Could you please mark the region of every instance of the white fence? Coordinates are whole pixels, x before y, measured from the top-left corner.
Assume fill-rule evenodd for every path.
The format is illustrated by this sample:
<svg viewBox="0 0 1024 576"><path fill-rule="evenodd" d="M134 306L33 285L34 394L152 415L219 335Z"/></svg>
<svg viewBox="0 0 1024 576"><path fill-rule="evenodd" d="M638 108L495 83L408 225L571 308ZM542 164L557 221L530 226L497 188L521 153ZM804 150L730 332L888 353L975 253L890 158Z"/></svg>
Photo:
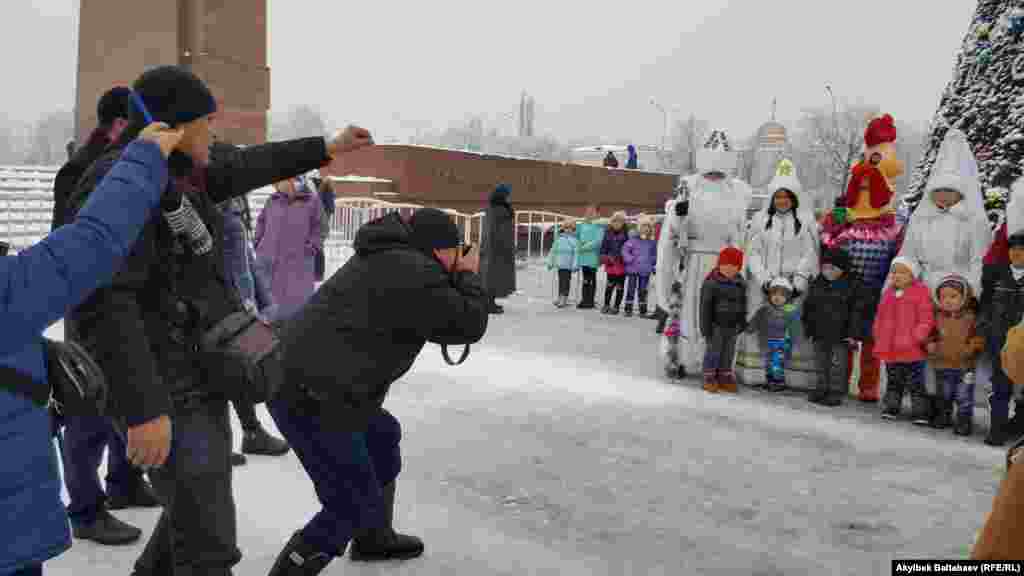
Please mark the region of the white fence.
<svg viewBox="0 0 1024 576"><path fill-rule="evenodd" d="M49 232L52 217L54 180L58 166L0 166L0 239L9 242L14 252L37 242ZM331 220L331 233L325 247L326 256L334 261L344 261L350 254L356 231L365 223L392 212L407 216L421 205L393 203L373 198L343 198L336 201L337 208ZM546 256L551 245L559 223L576 217L554 212L525 210L516 212L516 248L520 261L527 261ZM446 209L453 218L462 232L466 243L479 243L484 212L468 214ZM258 216L273 190L268 186L252 192L249 197L254 220ZM635 221L641 215L633 215L628 220Z"/></svg>

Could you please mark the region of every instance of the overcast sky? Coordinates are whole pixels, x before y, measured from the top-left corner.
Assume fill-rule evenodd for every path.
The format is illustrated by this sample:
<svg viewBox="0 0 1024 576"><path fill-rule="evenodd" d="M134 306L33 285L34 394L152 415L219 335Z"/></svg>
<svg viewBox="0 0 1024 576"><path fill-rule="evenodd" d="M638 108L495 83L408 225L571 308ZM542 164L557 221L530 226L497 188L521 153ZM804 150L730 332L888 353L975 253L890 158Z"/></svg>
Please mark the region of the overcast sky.
<svg viewBox="0 0 1024 576"><path fill-rule="evenodd" d="M772 98L778 98L778 119L786 123L797 119L801 106L832 105L824 86L830 82L839 101L876 103L899 119L925 121L932 116L977 1L973 0L627 0L405 1L268 0L272 99L275 112L303 102L319 106L332 125L360 122L382 137L406 137L420 128L443 128L478 113L507 133L515 130L515 120L500 117L517 111L520 92L525 89L537 99L536 131L566 138L631 138L640 143L659 143L662 134L663 114L650 103L651 96L682 114L694 113L739 141L770 116ZM0 113L27 121L50 109L73 106L78 0L5 0L0 27L0 68L5 79Z"/></svg>

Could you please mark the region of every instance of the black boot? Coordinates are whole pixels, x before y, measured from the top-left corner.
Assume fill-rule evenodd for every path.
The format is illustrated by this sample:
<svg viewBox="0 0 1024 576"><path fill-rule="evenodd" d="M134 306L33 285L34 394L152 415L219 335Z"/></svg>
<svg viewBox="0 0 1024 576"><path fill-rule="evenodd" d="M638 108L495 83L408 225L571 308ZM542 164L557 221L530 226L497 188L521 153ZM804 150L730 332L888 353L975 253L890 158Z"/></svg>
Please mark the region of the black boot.
<svg viewBox="0 0 1024 576"><path fill-rule="evenodd" d="M912 409L912 424L920 426L927 426L931 424L932 416L932 400L926 395L918 393L912 393L911 401Z"/></svg>
<svg viewBox="0 0 1024 576"><path fill-rule="evenodd" d="M645 319L650 317L648 313L648 308L646 303L639 303L639 317Z"/></svg>
<svg viewBox="0 0 1024 576"><path fill-rule="evenodd" d="M993 415L990 422L990 428L983 442L990 446L1002 447L1007 441L1007 426L1008 422L1006 416L995 416Z"/></svg>
<svg viewBox="0 0 1024 576"><path fill-rule="evenodd" d="M493 315L498 314L503 314L504 310L500 305L498 305L495 298L491 298L489 305L488 312Z"/></svg>
<svg viewBox="0 0 1024 576"><path fill-rule="evenodd" d="M241 453L233 452L231 455L230 459L232 467L241 466L246 464L247 460L245 456Z"/></svg>
<svg viewBox="0 0 1024 576"><path fill-rule="evenodd" d="M136 527L121 521L104 509L99 511L95 520L90 524L83 524L72 522L72 532L74 537L78 539L89 540L105 545L124 545L134 543L141 537L142 531Z"/></svg>
<svg viewBox="0 0 1024 576"><path fill-rule="evenodd" d="M122 491L110 491L107 500L107 507L111 510L118 510L130 508L154 508L161 507L162 505L152 486L144 478L139 477L128 490Z"/></svg>
<svg viewBox="0 0 1024 576"><path fill-rule="evenodd" d="M629 303L625 305L624 312L624 317L625 317L629 318L633 316L633 304Z"/></svg>
<svg viewBox="0 0 1024 576"><path fill-rule="evenodd" d="M423 541L416 537L397 533L393 530L393 522L395 491L395 481L382 488L383 498L382 502L385 518L385 526L378 528L356 532L350 547L350 558L354 561L365 561L404 560L418 557L423 554L424 548Z"/></svg>
<svg viewBox="0 0 1024 576"><path fill-rule="evenodd" d="M245 431L242 444L242 453L247 454L277 456L285 454L290 450L290 446L285 440L273 437L261 427L251 430Z"/></svg>
<svg viewBox="0 0 1024 576"><path fill-rule="evenodd" d="M971 436L973 432L973 415L969 414L960 414L957 419L954 431L955 434L959 436Z"/></svg>
<svg viewBox="0 0 1024 576"><path fill-rule="evenodd" d="M268 576L317 576L330 563L333 557L314 549L303 541L301 532L295 532L278 556Z"/></svg>
<svg viewBox="0 0 1024 576"><path fill-rule="evenodd" d="M932 428L941 429L949 428L952 424L952 416L953 402L936 398L933 404L933 413L931 423Z"/></svg>

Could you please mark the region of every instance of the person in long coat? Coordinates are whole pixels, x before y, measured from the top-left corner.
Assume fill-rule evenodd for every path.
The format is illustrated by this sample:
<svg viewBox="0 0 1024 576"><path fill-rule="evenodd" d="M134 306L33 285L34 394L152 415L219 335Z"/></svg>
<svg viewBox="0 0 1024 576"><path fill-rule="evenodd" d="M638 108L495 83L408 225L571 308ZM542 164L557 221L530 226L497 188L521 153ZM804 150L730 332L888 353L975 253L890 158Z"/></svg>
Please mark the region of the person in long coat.
<svg viewBox="0 0 1024 576"><path fill-rule="evenodd" d="M480 272L485 287L491 299L489 313L494 314L503 314L503 308L496 303L496 299L505 298L516 291L515 261L516 257L515 244L516 235L515 213L509 201L511 190L506 184L500 184L489 197L489 203L485 211L482 230Z"/></svg>
<svg viewBox="0 0 1024 576"><path fill-rule="evenodd" d="M275 184L276 191L269 199L257 219L255 238L257 267L269 284L277 308L275 317L279 320L289 317L305 304L315 289L315 254L322 249L321 222L322 207L319 198L312 193L307 186L298 186L295 180L289 179Z"/></svg>
<svg viewBox="0 0 1024 576"><path fill-rule="evenodd" d="M806 202L801 206L802 185L795 176L793 164L785 159L780 163L775 177L769 186L772 196L764 209L754 216L751 223L745 264L748 277L748 304L750 310L758 310L764 302L766 287L778 277L788 281L795 291L792 302L799 310L811 283L818 274L818 239L816 223ZM786 362L786 386L807 389L816 381L816 369L813 349L799 333L794 335L792 346ZM764 364L762 344L757 335L749 335L741 342L736 368L745 383L759 385L763 380Z"/></svg>

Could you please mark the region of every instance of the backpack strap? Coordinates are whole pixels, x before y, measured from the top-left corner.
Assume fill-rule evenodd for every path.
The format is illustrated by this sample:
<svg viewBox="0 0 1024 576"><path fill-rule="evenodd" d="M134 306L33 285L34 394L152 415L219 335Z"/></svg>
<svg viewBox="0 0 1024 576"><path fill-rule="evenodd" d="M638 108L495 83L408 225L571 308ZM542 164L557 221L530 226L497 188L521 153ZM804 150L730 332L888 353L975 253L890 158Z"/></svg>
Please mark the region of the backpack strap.
<svg viewBox="0 0 1024 576"><path fill-rule="evenodd" d="M48 407L51 394L50 387L34 380L29 376L20 371L8 366L0 366L0 389L4 389L14 394L27 398L40 407Z"/></svg>

